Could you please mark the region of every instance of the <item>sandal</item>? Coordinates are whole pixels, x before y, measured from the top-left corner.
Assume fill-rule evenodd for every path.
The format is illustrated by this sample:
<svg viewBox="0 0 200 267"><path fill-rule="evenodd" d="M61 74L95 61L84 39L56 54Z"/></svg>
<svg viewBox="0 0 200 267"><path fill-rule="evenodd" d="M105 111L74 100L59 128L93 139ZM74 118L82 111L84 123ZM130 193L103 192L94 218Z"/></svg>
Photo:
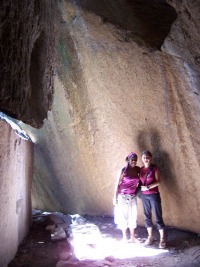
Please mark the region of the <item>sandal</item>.
<svg viewBox="0 0 200 267"><path fill-rule="evenodd" d="M166 247L166 243L164 239L161 239L159 245L160 250L161 249L165 249Z"/></svg>
<svg viewBox="0 0 200 267"><path fill-rule="evenodd" d="M144 244L145 245L152 245L153 241L154 241L153 237L148 237Z"/></svg>

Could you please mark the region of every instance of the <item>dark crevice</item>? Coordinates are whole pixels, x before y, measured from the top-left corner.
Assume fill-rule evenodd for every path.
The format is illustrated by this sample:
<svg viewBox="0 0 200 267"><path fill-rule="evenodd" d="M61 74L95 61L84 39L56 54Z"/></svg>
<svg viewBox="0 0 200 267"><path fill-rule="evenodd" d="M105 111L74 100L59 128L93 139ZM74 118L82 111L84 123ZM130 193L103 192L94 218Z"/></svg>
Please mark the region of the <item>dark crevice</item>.
<svg viewBox="0 0 200 267"><path fill-rule="evenodd" d="M155 48L160 49L171 28L172 23L174 22L177 16L175 9L168 4L163 0L100 0L80 0L79 5L83 8L101 17L104 23L111 23L125 30L130 31L129 36L129 41L131 39L137 42L138 37L148 46Z"/></svg>
<svg viewBox="0 0 200 267"><path fill-rule="evenodd" d="M45 97L43 89L44 87L44 81L43 81L45 73L46 60L47 54L46 56L47 46L46 48L45 34L41 33L39 37L36 41L33 48L31 56L30 75L31 93L30 100L30 104L32 112L33 113L35 113L33 117L35 117L38 122L41 121L41 118L45 119L46 113L45 107L44 103Z"/></svg>

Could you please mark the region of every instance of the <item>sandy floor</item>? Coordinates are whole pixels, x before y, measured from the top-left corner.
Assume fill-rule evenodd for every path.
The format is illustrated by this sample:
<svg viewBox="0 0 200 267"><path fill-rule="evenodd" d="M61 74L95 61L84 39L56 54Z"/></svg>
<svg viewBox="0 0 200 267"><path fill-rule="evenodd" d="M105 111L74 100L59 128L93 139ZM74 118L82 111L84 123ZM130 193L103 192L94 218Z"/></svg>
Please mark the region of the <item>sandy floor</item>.
<svg viewBox="0 0 200 267"><path fill-rule="evenodd" d="M70 237L71 225L67 232L68 237L61 240L53 241L51 237L51 233L44 228L51 223L47 217L42 221L38 220L34 221L28 237L21 244L15 257L8 267L62 267L85 266L89 267L98 266L111 266L124 267L128 266L137 267L145 267L149 266L156 267L160 266L165 267L174 267L178 266L183 267L195 267L200 266L200 238L197 234L186 232L173 228L167 227L167 248L164 250L158 249L158 233L156 229L154 232L155 236L155 240L152 246L145 247L143 242L145 241L146 235L146 228L137 226L136 233L141 243L137 244L129 243L123 243L121 240L121 231L116 228L112 218L108 217L94 217L84 216L86 230L91 233L91 229L86 225L88 223L97 227L100 231L102 244L100 245L92 241L91 244L84 244L84 238L75 243ZM98 249L107 253L103 259L95 259L95 254ZM92 256L89 260L85 249L88 249ZM77 244L82 246L78 249L76 248ZM82 254L77 254L78 250ZM93 233L90 237L94 237ZM83 229L81 234L83 234Z"/></svg>

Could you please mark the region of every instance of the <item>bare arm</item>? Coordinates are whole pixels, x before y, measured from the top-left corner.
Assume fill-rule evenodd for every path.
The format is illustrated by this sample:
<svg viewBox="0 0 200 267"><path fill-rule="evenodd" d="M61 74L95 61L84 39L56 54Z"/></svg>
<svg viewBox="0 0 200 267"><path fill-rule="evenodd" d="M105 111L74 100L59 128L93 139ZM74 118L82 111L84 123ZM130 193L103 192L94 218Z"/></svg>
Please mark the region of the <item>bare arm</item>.
<svg viewBox="0 0 200 267"><path fill-rule="evenodd" d="M116 205L117 204L118 196L118 189L119 183L120 183L122 179L124 174L123 171L124 170L121 170L118 175L117 177L117 181L115 187L113 200L113 204Z"/></svg>

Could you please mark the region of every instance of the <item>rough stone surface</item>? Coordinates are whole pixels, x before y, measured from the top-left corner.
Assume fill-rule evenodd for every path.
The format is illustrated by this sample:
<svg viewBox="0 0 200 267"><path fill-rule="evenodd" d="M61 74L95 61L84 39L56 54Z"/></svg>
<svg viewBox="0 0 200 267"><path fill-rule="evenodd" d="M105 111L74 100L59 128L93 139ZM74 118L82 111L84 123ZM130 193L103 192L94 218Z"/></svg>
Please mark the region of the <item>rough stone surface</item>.
<svg viewBox="0 0 200 267"><path fill-rule="evenodd" d="M200 17L199 19L200 6L199 1L186 1L188 0L179 1L175 0L175 1L168 0L167 2L174 6L177 11L177 18L173 25L172 24L171 30L164 43L162 47L162 50L173 55L181 58L185 60L185 64L190 68L194 69L193 75L196 75L199 79L200 56L199 58L200 52L199 42L200 26ZM193 92L199 93L199 89L195 83L193 85ZM192 73L189 73L191 77Z"/></svg>
<svg viewBox="0 0 200 267"><path fill-rule="evenodd" d="M85 214L113 215L112 197L118 170L125 164L124 159L132 149L139 155L143 149L152 150L154 157L154 162L158 164L163 182L160 187L163 207L163 215L166 224L200 233L200 210L199 153L199 126L200 122L199 87L199 6L199 1L167 1L173 8L162 1L125 1L107 1L103 1L100 10L98 5L99 1L74 1L10 1L3 0L0 12L0 55L1 59L0 77L1 81L0 100L0 110L35 127L41 126L52 103L53 88L55 88L52 110L48 112L48 118L40 130L24 126L35 143L34 174L32 193L33 207L48 210ZM1 153L2 157L1 164L1 209L2 219L0 224L1 256L2 266L6 265L8 261L14 254L29 225L28 214L30 210L29 186L26 190L23 182L29 183L30 170L32 147L18 138L14 138L12 130L1 121L2 140ZM138 201L138 224L143 225L143 215L140 201ZM58 54L55 80L53 85L55 46ZM57 20L56 4L59 4L61 17ZM195 247L191 254L197 258ZM19 179L18 184L14 179L16 175ZM9 239L4 235L9 231Z"/></svg>
<svg viewBox="0 0 200 267"><path fill-rule="evenodd" d="M1 216L0 227L0 267L6 267L7 265L15 255L19 244L27 233L28 233L32 218L31 217L31 199L30 195L31 191L31 186L33 171L33 145L31 142L25 141L18 137L10 126L5 121L0 121L0 171L1 175L0 180L0 212Z"/></svg>
<svg viewBox="0 0 200 267"><path fill-rule="evenodd" d="M141 243L128 243L122 242L122 234L120 230L116 229L112 218L108 217L94 216L85 216L80 225L80 219L77 224L74 220L72 226L73 230L73 236L69 237L64 240L52 241L48 232L44 230L48 222L48 217L43 220L33 220L33 224L29 234L19 247L17 254L8 267L71 267L75 266L80 267L106 267L110 266L119 267L182 267L198 267L200 263L200 240L197 234L188 232L184 232L174 228L167 228L167 248L163 250L158 248L159 239L158 238L158 231L155 230L154 234L155 240L151 246L144 246L147 234L145 227L137 227L136 231L137 237ZM95 237L95 229L96 231L96 238L91 239L91 231Z"/></svg>
<svg viewBox="0 0 200 267"><path fill-rule="evenodd" d="M11 116L23 121L35 127L40 127L47 115L47 112L51 105L53 94L53 82L55 62L55 53L56 37L55 22L57 17L56 12L57 2L52 0L47 1L41 0L21 1L1 0L0 19L0 56L1 60L0 71L1 88L0 93L0 110Z"/></svg>
<svg viewBox="0 0 200 267"><path fill-rule="evenodd" d="M137 42L134 38L126 39L127 28L114 24L104 19L91 8L85 6L87 1L81 1L84 9L72 1L65 1L60 4L62 12L58 50L59 59L58 72L55 81L55 92L52 110L48 114L48 118L41 130L27 129L35 143L35 164L33 188L32 194L33 206L46 210L55 210L70 213L109 215L113 215L112 199L117 172L125 163L124 159L132 149L139 155L144 148L153 151L154 161L160 168L162 183L160 187L165 224L197 232L200 232L199 219L200 198L198 193L200 189L199 176L199 136L200 110L198 90L194 85L198 83L199 67L193 68L192 60L193 50L193 35L197 41L199 37L198 15L191 15L193 33L184 35L186 40L181 47L183 52L179 56L172 54L169 47L171 36L181 37L181 31L187 28L186 17L188 13L192 14L199 6L198 1L192 1L187 6L188 12L185 12L186 1L175 1L174 6L177 10L177 19L172 26L169 36L162 37L161 51L150 45L142 36L142 31L139 37L147 44ZM138 223L143 225L143 215L140 201L138 201L139 214ZM118 18L120 14L117 3L112 14ZM174 47L179 44L174 40ZM187 51L189 44L192 48ZM137 165L141 165L140 159Z"/></svg>
<svg viewBox="0 0 200 267"><path fill-rule="evenodd" d="M138 1L130 0L129 1L125 0L118 1L112 0L102 0L101 2L97 0L80 0L80 6L88 11L92 12L99 16L103 23L110 23L115 24L117 28L125 30L121 38L121 42L128 42L132 40L140 45L144 46L148 46L159 49L169 32L172 24L176 18L176 11L172 6L167 4L165 0L154 0L150 1L142 0Z"/></svg>

